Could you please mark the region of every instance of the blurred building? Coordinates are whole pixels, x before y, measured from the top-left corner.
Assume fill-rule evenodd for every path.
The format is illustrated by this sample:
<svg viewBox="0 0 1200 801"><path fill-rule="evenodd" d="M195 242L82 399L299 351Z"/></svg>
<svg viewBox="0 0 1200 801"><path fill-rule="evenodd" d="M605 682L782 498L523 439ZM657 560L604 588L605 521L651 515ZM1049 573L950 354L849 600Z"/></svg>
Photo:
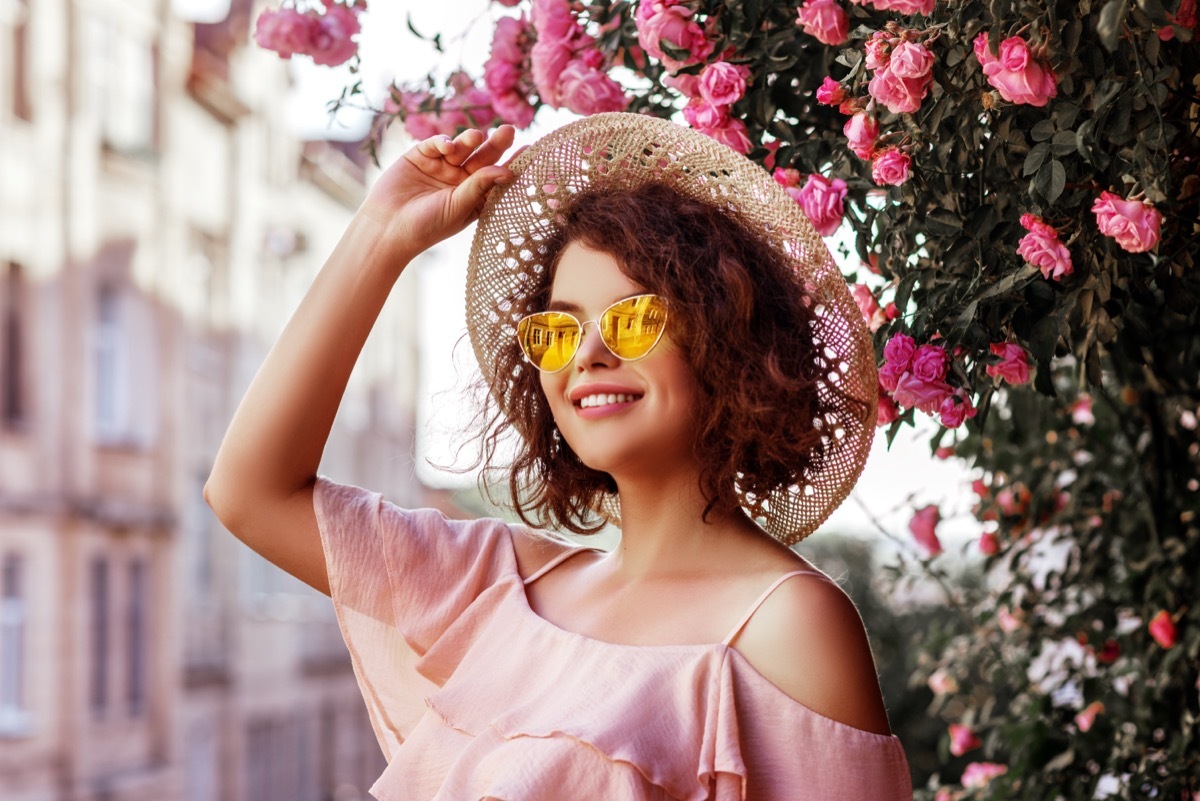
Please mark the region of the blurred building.
<svg viewBox="0 0 1200 801"><path fill-rule="evenodd" d="M353 801L383 768L328 601L262 562L220 528L200 496L218 444L243 389L364 194L364 163L353 145L296 141L285 125L286 63L246 45L252 0L232 0L219 22L185 20L186 8L216 4L162 0L0 0L0 369L0 797L7 801L274 801ZM397 292L354 377L323 470L341 480L367 483L405 504L422 502L411 468L417 314Z"/></svg>

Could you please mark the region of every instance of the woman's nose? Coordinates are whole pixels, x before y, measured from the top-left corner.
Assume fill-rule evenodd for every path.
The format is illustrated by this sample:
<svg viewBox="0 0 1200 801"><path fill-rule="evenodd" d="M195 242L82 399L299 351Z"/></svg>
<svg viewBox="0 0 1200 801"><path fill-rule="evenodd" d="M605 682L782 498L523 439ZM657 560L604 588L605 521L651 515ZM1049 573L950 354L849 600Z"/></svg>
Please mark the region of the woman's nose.
<svg viewBox="0 0 1200 801"><path fill-rule="evenodd" d="M583 324L582 337L579 348L575 356L575 368L581 371L588 368L599 367L614 367L619 360L608 348L604 343L599 331L597 323L591 322Z"/></svg>

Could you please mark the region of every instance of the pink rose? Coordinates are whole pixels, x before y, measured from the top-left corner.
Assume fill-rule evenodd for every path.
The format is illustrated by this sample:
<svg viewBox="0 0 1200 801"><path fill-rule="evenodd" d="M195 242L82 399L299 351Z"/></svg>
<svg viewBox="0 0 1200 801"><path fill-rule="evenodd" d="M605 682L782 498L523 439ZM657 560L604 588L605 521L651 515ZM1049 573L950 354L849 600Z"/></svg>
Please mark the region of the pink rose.
<svg viewBox="0 0 1200 801"><path fill-rule="evenodd" d="M933 54L925 47L919 43L907 41L902 41L892 49L887 67L897 77L909 79L924 79L930 77L935 60Z"/></svg>
<svg viewBox="0 0 1200 801"><path fill-rule="evenodd" d="M315 19L311 16L297 11L293 8L283 8L276 10L264 10L257 19L254 36L255 42L259 47L277 52L281 58L288 59L296 53L305 54L311 47Z"/></svg>
<svg viewBox="0 0 1200 801"><path fill-rule="evenodd" d="M868 84L868 94L894 113L912 113L919 109L931 81L931 76L927 75L922 78L907 78L899 76L888 67L878 69Z"/></svg>
<svg viewBox="0 0 1200 801"><path fill-rule="evenodd" d="M1079 397L1069 408L1072 421L1075 425L1091 425L1095 423L1095 418L1092 410L1093 406L1093 401L1091 397L1085 395Z"/></svg>
<svg viewBox="0 0 1200 801"><path fill-rule="evenodd" d="M683 110L683 116L690 125L698 129L712 129L723 125L728 115L729 106L717 106L712 104L700 97L691 98L688 104Z"/></svg>
<svg viewBox="0 0 1200 801"><path fill-rule="evenodd" d="M884 31L877 31L864 43L865 57L865 67L869 70L878 70L886 67L889 62L892 49L900 40Z"/></svg>
<svg viewBox="0 0 1200 801"><path fill-rule="evenodd" d="M691 19L694 14L692 9L661 0L643 0L639 4L635 17L639 43L646 53L662 62L669 70L678 70L689 65L705 60L713 50L712 42L708 40L702 27Z"/></svg>
<svg viewBox="0 0 1200 801"><path fill-rule="evenodd" d="M526 58L530 40L529 24L524 18L502 17L496 23L491 48L491 58L519 65Z"/></svg>
<svg viewBox="0 0 1200 801"><path fill-rule="evenodd" d="M361 29L356 10L341 5L325 2L325 13L317 17L312 32L310 49L308 53L316 64L327 66L337 66L349 60L357 54L358 46L352 39Z"/></svg>
<svg viewBox="0 0 1200 801"><path fill-rule="evenodd" d="M890 424L899 418L900 414L899 409L889 394L880 386L878 401L878 409L877 426L881 427Z"/></svg>
<svg viewBox="0 0 1200 801"><path fill-rule="evenodd" d="M878 374L880 385L889 393L895 392L901 377L907 373L907 370L899 368L889 363L885 363L882 367L879 368Z"/></svg>
<svg viewBox="0 0 1200 801"><path fill-rule="evenodd" d="M1022 619L1019 611L1015 614L1006 607L999 607L997 614L997 621L1001 630L1006 633L1012 633L1022 627Z"/></svg>
<svg viewBox="0 0 1200 801"><path fill-rule="evenodd" d="M1021 346L1011 343L992 343L989 348L992 354L1001 357L1001 362L997 364L988 364L985 369L988 376L994 377L998 376L1008 382L1015 385L1023 384L1029 381L1030 375L1026 352Z"/></svg>
<svg viewBox="0 0 1200 801"><path fill-rule="evenodd" d="M514 7L518 5L523 0L492 0L495 2L506 7Z"/></svg>
<svg viewBox="0 0 1200 801"><path fill-rule="evenodd" d="M872 0L872 3L877 10L884 11L895 11L901 14L916 14L929 15L935 7L936 0ZM854 0L863 4L860 0Z"/></svg>
<svg viewBox="0 0 1200 801"><path fill-rule="evenodd" d="M553 107L559 107L563 104L559 85L561 76L574 57L573 48L557 41L539 39L531 49L531 72L538 94L543 102Z"/></svg>
<svg viewBox="0 0 1200 801"><path fill-rule="evenodd" d="M1114 239L1122 249L1132 253L1146 252L1155 248L1160 239L1161 215L1149 202L1134 200L1125 200L1114 194L1104 190L1091 208L1096 216L1098 226L1101 233Z"/></svg>
<svg viewBox="0 0 1200 801"><path fill-rule="evenodd" d="M534 0L531 14L538 41L568 43L578 37L583 32L567 0Z"/></svg>
<svg viewBox="0 0 1200 801"><path fill-rule="evenodd" d="M940 513L936 505L927 505L916 512L910 521L909 528L915 540L925 551L928 556L932 557L942 552L942 547L936 534L935 529L940 520Z"/></svg>
<svg viewBox="0 0 1200 801"><path fill-rule="evenodd" d="M1154 640L1164 649L1171 649L1177 643L1177 631L1171 615L1166 610L1161 610L1152 619L1148 625L1149 632Z"/></svg>
<svg viewBox="0 0 1200 801"><path fill-rule="evenodd" d="M932 673L926 683L935 695L945 695L957 692L959 688L958 683L952 674L948 672L943 668L939 668Z"/></svg>
<svg viewBox="0 0 1200 801"><path fill-rule="evenodd" d="M1196 0L1181 0L1178 10L1174 15L1169 15L1170 24L1159 29L1158 34L1161 41L1169 41L1175 37L1175 26L1190 30L1195 28L1197 20L1197 7Z"/></svg>
<svg viewBox="0 0 1200 801"><path fill-rule="evenodd" d="M865 111L854 114L844 125L844 133L847 138L850 150L863 159L870 159L874 151L875 143L878 136L878 124L872 116Z"/></svg>
<svg viewBox="0 0 1200 801"><path fill-rule="evenodd" d="M952 387L943 381L925 381L916 376L911 372L906 372L900 376L896 383L896 387L892 394L896 403L903 407L915 407L928 414L938 413L946 399L952 395L953 391Z"/></svg>
<svg viewBox="0 0 1200 801"><path fill-rule="evenodd" d="M1105 710L1104 704L1097 701L1090 704L1076 715L1074 719L1077 726L1081 732L1088 732L1092 727L1097 716Z"/></svg>
<svg viewBox="0 0 1200 801"><path fill-rule="evenodd" d="M798 11L797 23L804 31L826 45L839 45L845 42L848 35L849 20L846 11L834 0L804 0Z"/></svg>
<svg viewBox="0 0 1200 801"><path fill-rule="evenodd" d="M884 354L887 365L893 367L900 373L908 371L917 351L917 347L912 337L901 333L893 335L885 345Z"/></svg>
<svg viewBox="0 0 1200 801"><path fill-rule="evenodd" d="M853 284L851 288L851 292L870 331L874 333L886 320L878 302L869 288L861 284Z"/></svg>
<svg viewBox="0 0 1200 801"><path fill-rule="evenodd" d="M494 94L499 94L511 91L518 85L521 75L519 65L492 57L484 65L484 82L490 92Z"/></svg>
<svg viewBox="0 0 1200 801"><path fill-rule="evenodd" d="M949 360L945 349L938 345L926 344L917 348L912 360L910 371L918 378L926 382L942 381L946 374Z"/></svg>
<svg viewBox="0 0 1200 801"><path fill-rule="evenodd" d="M823 80L821 86L817 89L815 94L818 102L825 105L837 106L841 104L846 98L844 87L837 81L830 76L826 76Z"/></svg>
<svg viewBox="0 0 1200 801"><path fill-rule="evenodd" d="M822 236L832 235L841 223L844 214L843 200L848 190L846 183L840 179L829 179L818 174L811 174L800 192L798 200L805 213Z"/></svg>
<svg viewBox="0 0 1200 801"><path fill-rule="evenodd" d="M1057 94L1056 79L1052 70L1046 65L1034 58L1025 41L1019 37L1010 37L1001 42L998 57L993 57L988 48L987 32L983 32L975 39L974 50L989 84L999 92L1002 98L1010 102L1041 107Z"/></svg>
<svg viewBox="0 0 1200 801"><path fill-rule="evenodd" d="M964 770L961 781L965 788L976 789L984 787L993 779L1007 772L1007 766L995 763L981 762L969 763Z"/></svg>
<svg viewBox="0 0 1200 801"><path fill-rule="evenodd" d="M970 727L960 724L949 724L950 744L949 749L952 755L958 757L982 745L982 741L978 738Z"/></svg>
<svg viewBox="0 0 1200 801"><path fill-rule="evenodd" d="M604 112L621 111L627 106L628 100L619 84L602 71L588 66L583 60L577 59L570 62L560 77L559 89L563 105L571 111L584 116Z"/></svg>
<svg viewBox="0 0 1200 801"><path fill-rule="evenodd" d="M752 148L752 144L748 134L748 130L746 126L741 120L727 116L719 125L712 127L697 127L697 130L706 135L740 153L747 154Z"/></svg>
<svg viewBox="0 0 1200 801"><path fill-rule="evenodd" d="M1029 263L1040 268L1044 277L1048 279L1052 278L1060 280L1073 272L1073 266L1069 250L1061 243L1057 230L1035 215L1025 213L1019 220L1028 232L1019 242L1017 253Z"/></svg>
<svg viewBox="0 0 1200 801"><path fill-rule="evenodd" d="M947 460L956 454L955 448L951 446L940 446L934 451L934 456L940 460Z"/></svg>
<svg viewBox="0 0 1200 801"><path fill-rule="evenodd" d="M737 102L744 94L747 88L746 80L749 70L744 67L739 67L724 61L720 61L705 66L700 72L698 90L701 97L710 104L718 106L722 105L729 106Z"/></svg>
<svg viewBox="0 0 1200 801"><path fill-rule="evenodd" d="M534 118L536 110L525 95L516 91L512 91L492 96L492 105L498 115L503 122L511 124L520 129L528 128Z"/></svg>
<svg viewBox="0 0 1200 801"><path fill-rule="evenodd" d="M998 540L994 533L986 532L980 536L979 545L980 551L987 556L995 555L999 550L999 545Z"/></svg>
<svg viewBox="0 0 1200 801"><path fill-rule="evenodd" d="M908 181L911 162L910 158L907 154L895 147L888 147L875 153L872 159L872 178L878 185L900 185Z"/></svg>
<svg viewBox="0 0 1200 801"><path fill-rule="evenodd" d="M966 420L975 417L977 412L965 391L960 388L943 400L939 408L939 415L943 426L953 429L960 427Z"/></svg>

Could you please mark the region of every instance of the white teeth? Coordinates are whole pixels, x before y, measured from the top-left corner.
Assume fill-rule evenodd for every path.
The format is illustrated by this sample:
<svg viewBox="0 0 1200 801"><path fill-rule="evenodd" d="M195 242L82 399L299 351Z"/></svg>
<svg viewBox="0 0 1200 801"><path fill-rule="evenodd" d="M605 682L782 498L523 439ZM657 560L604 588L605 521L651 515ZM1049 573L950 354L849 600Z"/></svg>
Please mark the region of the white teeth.
<svg viewBox="0 0 1200 801"><path fill-rule="evenodd" d="M598 394L583 397L579 402L580 408L589 408L620 403L631 402L637 398L633 395L621 394Z"/></svg>

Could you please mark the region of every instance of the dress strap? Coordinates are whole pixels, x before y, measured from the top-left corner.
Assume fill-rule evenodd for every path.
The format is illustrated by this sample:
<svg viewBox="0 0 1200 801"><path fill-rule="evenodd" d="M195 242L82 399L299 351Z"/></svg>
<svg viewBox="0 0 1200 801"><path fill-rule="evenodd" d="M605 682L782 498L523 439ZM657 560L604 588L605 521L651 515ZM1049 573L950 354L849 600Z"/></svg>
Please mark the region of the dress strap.
<svg viewBox="0 0 1200 801"><path fill-rule="evenodd" d="M598 549L587 546L578 546L562 552L551 559L541 567L529 576L524 579L523 583L527 586L543 576L558 565L575 555L584 551L597 551Z"/></svg>
<svg viewBox="0 0 1200 801"><path fill-rule="evenodd" d="M789 578L800 575L814 575L826 578L825 574L814 570L798 570L779 576L758 598L750 607L722 642L722 644L728 646L744 627L750 619L776 588Z"/></svg>

